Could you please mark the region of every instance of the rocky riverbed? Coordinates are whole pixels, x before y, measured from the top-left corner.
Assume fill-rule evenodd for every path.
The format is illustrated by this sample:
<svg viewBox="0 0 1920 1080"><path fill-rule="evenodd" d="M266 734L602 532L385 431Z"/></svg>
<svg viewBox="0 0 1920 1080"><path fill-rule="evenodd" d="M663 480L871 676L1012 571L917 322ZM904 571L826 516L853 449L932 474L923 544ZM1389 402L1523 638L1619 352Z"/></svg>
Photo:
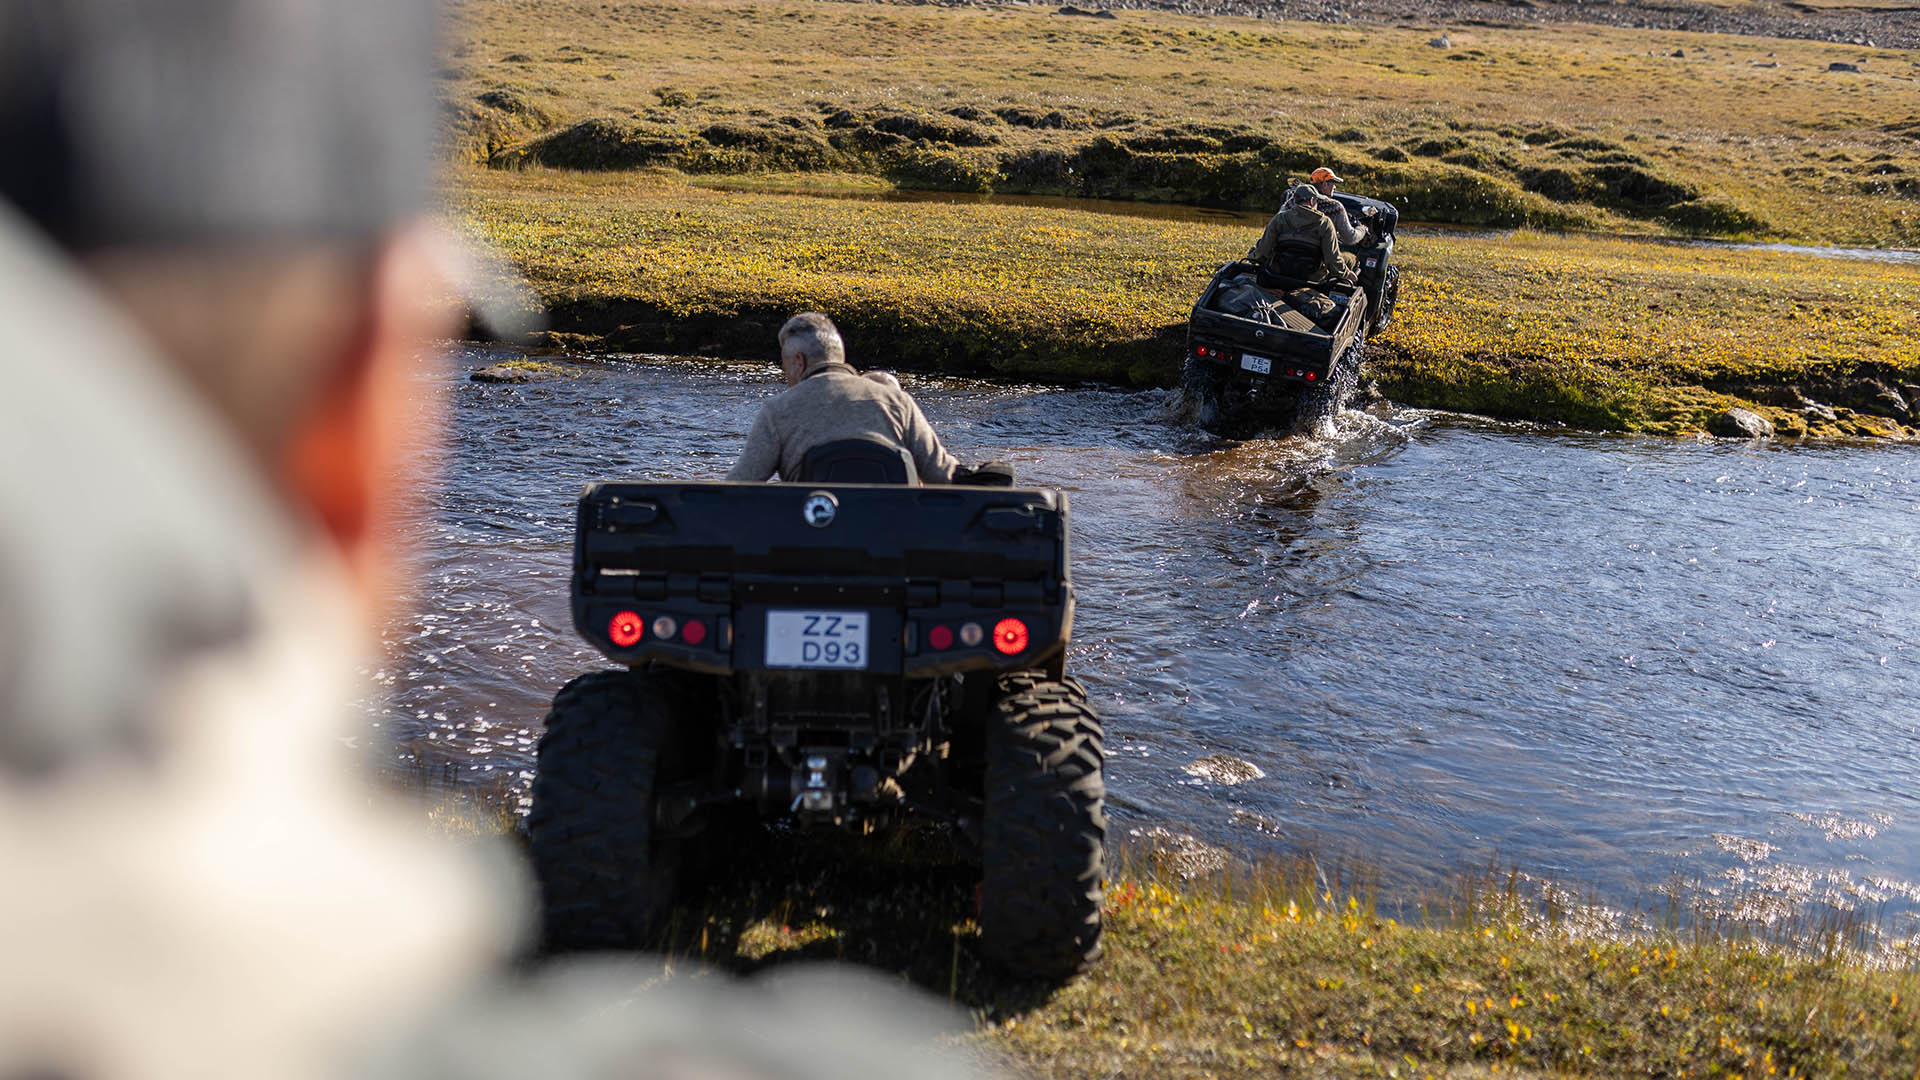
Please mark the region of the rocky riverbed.
<svg viewBox="0 0 1920 1080"><path fill-rule="evenodd" d="M1736 10L1709 3L1563 0L1095 0L1061 9L1063 14L1098 15L1111 11L1148 10L1337 23L1431 24L1438 31L1450 26L1520 26L1544 23L1580 23L1637 28L1816 40L1882 48L1920 48L1920 3L1907 7L1876 7L1866 3L1848 7L1819 7L1790 0L1757 0ZM945 6L994 4L994 0L938 0Z"/></svg>

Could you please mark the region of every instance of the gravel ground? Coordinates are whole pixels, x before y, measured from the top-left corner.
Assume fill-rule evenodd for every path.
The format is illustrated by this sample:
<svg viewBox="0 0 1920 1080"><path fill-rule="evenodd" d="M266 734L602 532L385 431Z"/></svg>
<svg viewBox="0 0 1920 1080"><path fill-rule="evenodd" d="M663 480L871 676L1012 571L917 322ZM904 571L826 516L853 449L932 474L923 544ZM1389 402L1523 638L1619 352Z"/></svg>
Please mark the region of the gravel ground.
<svg viewBox="0 0 1920 1080"><path fill-rule="evenodd" d="M1062 12L1092 14L1100 10L1157 10L1206 15L1231 15L1338 23L1402 23L1444 28L1463 26L1519 26L1548 23L1579 23L1766 37L1809 39L1883 48L1920 49L1920 0L1909 8L1810 10L1790 0L1764 0L1735 12L1701 3L1624 0L1091 0L1080 0ZM999 0L897 0L909 3L935 2L951 6L994 3Z"/></svg>

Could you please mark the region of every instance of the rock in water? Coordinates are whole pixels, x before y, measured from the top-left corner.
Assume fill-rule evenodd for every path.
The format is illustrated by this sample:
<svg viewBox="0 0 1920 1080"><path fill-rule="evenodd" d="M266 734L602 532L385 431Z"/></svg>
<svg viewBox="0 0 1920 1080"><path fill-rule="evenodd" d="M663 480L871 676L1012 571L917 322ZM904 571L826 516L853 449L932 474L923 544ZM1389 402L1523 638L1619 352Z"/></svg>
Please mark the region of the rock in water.
<svg viewBox="0 0 1920 1080"><path fill-rule="evenodd" d="M524 369L504 364L494 364L475 370L470 376L471 381L490 383L524 383L530 381L532 377L530 373Z"/></svg>
<svg viewBox="0 0 1920 1080"><path fill-rule="evenodd" d="M1225 754L1213 754L1190 763L1182 769L1186 774L1211 782L1229 786L1263 778L1266 774L1257 766L1250 762Z"/></svg>
<svg viewBox="0 0 1920 1080"><path fill-rule="evenodd" d="M1710 420L1707 426L1710 433L1717 436L1735 438L1767 438L1774 434L1773 425L1768 420L1749 410L1736 407L1729 409Z"/></svg>
<svg viewBox="0 0 1920 1080"><path fill-rule="evenodd" d="M1229 858L1227 849L1203 842L1188 834L1174 832L1161 827L1155 827L1144 830L1130 830L1130 842L1146 851L1149 864L1159 875L1189 880L1214 874L1226 868Z"/></svg>

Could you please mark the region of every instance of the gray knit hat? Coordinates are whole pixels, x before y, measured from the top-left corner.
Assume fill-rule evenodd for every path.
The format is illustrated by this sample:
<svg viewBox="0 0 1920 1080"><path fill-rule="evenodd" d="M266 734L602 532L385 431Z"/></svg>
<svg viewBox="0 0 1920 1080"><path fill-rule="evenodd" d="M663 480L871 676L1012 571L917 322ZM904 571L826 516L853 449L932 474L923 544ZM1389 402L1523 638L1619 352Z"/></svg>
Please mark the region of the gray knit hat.
<svg viewBox="0 0 1920 1080"><path fill-rule="evenodd" d="M433 84L437 6L432 0L7 0L0 4L0 187L0 194L70 248L367 236L425 209L434 157L435 122Z"/></svg>

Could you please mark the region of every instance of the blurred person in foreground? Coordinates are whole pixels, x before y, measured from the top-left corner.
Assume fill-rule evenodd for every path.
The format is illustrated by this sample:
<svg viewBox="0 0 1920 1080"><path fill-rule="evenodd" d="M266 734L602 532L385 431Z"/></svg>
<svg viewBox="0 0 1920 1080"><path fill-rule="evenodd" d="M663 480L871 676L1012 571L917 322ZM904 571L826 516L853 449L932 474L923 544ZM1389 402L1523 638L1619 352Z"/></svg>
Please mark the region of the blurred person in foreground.
<svg viewBox="0 0 1920 1080"><path fill-rule="evenodd" d="M775 988L703 1005L642 990L659 965L546 975L528 987L487 978L516 940L526 893L504 859L426 838L417 811L381 797L344 746L364 726L353 705L398 565L393 512L417 481L406 468L439 419L418 393L427 343L450 332L444 245L424 223L433 158L434 8L401 0L0 0L0 305L9 333L0 343L0 960L0 1077L603 1076L781 1076L779 1055L745 1056L692 1016L797 1015ZM835 1060L832 1029L816 1026L815 1059Z"/></svg>
<svg viewBox="0 0 1920 1080"><path fill-rule="evenodd" d="M430 8L385 0L4 0L0 23L0 306L8 329L0 353L0 921L0 1076L298 1078L332 1071L349 1052L496 962L512 941L517 902L507 864L428 840L410 810L376 797L343 743L364 727L352 708L397 565L391 524L418 438L434 433L412 391L425 343L451 332L438 237L424 225L432 163L434 22Z"/></svg>

